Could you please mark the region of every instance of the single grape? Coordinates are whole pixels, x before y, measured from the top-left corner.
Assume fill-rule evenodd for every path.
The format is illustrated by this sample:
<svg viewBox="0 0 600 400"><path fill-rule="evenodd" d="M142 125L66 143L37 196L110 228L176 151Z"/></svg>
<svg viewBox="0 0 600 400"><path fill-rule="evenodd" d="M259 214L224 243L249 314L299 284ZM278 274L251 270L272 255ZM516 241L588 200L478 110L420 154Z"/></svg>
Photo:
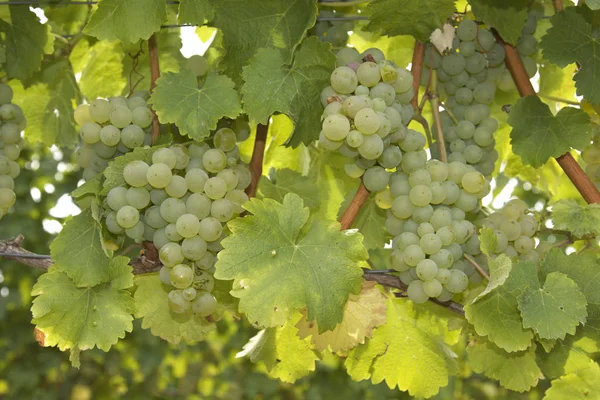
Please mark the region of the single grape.
<svg viewBox="0 0 600 400"><path fill-rule="evenodd" d="M179 235L184 238L191 238L197 235L200 228L200 222L198 218L194 214L189 213L181 215L177 220L176 223L176 228Z"/></svg>
<svg viewBox="0 0 600 400"><path fill-rule="evenodd" d="M208 316L215 312L217 304L216 298L211 294L207 292L198 292L195 299L191 302L192 311L197 315L204 317Z"/></svg>
<svg viewBox="0 0 600 400"><path fill-rule="evenodd" d="M184 255L181 246L177 243L171 242L164 245L159 251L159 257L161 262L166 266L170 268L182 263L184 259Z"/></svg>
<svg viewBox="0 0 600 400"><path fill-rule="evenodd" d="M143 161L139 160L134 161L130 162L124 167L123 174L124 179L130 186L137 187L141 187L145 186L148 182L147 175L149 168L148 164Z"/></svg>
<svg viewBox="0 0 600 400"><path fill-rule="evenodd" d="M201 238L207 242L212 242L219 239L221 235L223 229L221 223L216 219L212 217L206 217L200 221L200 225L198 234Z"/></svg>
<svg viewBox="0 0 600 400"><path fill-rule="evenodd" d="M186 213L186 204L181 199L171 198L167 198L160 206L160 211L162 218L166 221L170 223L175 223L180 216Z"/></svg>
<svg viewBox="0 0 600 400"><path fill-rule="evenodd" d="M186 300L183 296L182 290L173 290L168 294L168 299L169 309L173 312L177 314L182 314L188 311L191 307L191 303Z"/></svg>
<svg viewBox="0 0 600 400"><path fill-rule="evenodd" d="M117 213L116 218L118 224L122 227L126 229L132 228L136 225L140 218L139 211L135 208L131 206L127 205L120 208Z"/></svg>
<svg viewBox="0 0 600 400"><path fill-rule="evenodd" d="M146 180L153 188L162 189L166 188L172 180L173 176L171 170L167 164L161 163L156 163L147 168L146 175Z"/></svg>
<svg viewBox="0 0 600 400"><path fill-rule="evenodd" d="M179 289L183 289L189 287L193 283L194 277L194 270L187 265L183 264L177 264L171 269L170 274L170 281L173 286Z"/></svg>
<svg viewBox="0 0 600 400"><path fill-rule="evenodd" d="M419 304L424 303L430 298L425 292L423 287L423 283L419 280L412 280L408 285L407 291L407 295L412 302Z"/></svg>

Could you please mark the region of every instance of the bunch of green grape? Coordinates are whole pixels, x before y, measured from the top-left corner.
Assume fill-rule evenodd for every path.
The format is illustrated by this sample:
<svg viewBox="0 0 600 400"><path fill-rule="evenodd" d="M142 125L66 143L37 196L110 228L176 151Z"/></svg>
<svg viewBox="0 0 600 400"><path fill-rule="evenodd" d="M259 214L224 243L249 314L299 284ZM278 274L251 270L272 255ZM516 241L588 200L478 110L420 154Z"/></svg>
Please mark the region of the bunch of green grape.
<svg viewBox="0 0 600 400"><path fill-rule="evenodd" d="M146 101L149 96L149 92L136 92L130 98L118 97L113 97L109 99L95 99L89 104L83 104L77 107L74 112L75 121L80 127L81 145L76 149L75 156L77 164L83 168L83 178L89 180L93 178L108 166L108 162L120 155L130 152L135 148L151 144L152 112Z"/></svg>
<svg viewBox="0 0 600 400"><path fill-rule="evenodd" d="M502 209L487 216L482 222L482 226L493 230L497 243L495 254L504 254L512 258L518 258L523 261L530 261L535 263L539 261L539 254L535 251L536 245L534 236L538 231L538 222L534 215L528 212L528 208L525 202L519 199L512 199Z"/></svg>
<svg viewBox="0 0 600 400"><path fill-rule="evenodd" d="M331 75L330 85L321 92L321 100L324 107L322 126L318 145L330 151L338 150L342 155L351 159L345 166L345 171L349 176L359 178L369 169L377 165L388 169L397 167L402 160L402 152L397 143L406 136L406 126L412 117L413 111L410 101L413 97L412 76L406 69L396 67L394 63L385 59L384 55L380 50L372 48L360 54L353 48L342 48L337 55L338 66Z"/></svg>
<svg viewBox="0 0 600 400"><path fill-rule="evenodd" d="M13 90L7 85L0 82L0 219L7 213L8 209L14 205L16 201L16 196L14 190L14 180L20 173L20 167L16 160L19 158L23 142L21 136L21 132L26 128L26 120L21 108L17 105L11 103L13 96Z"/></svg>
<svg viewBox="0 0 600 400"><path fill-rule="evenodd" d="M416 303L423 303L432 297L445 302L468 288L469 277L477 274L473 265L463 256L470 253L469 242L476 232L475 226L467 218L473 216L480 209L480 201L490 190L489 182L474 167L458 161L447 163L434 159L428 160L424 149L425 139L421 133L408 129L404 139L399 141L400 148L404 152L402 161L395 172L391 173L380 167L373 167L364 174L363 181L376 192L376 202L381 208L387 209L386 230L394 236L392 253L389 259L389 267L400 272L400 279L408 285L407 296ZM480 253L479 247L471 253Z"/></svg>
<svg viewBox="0 0 600 400"><path fill-rule="evenodd" d="M354 26L352 21L323 20L323 18L332 18L339 17L341 14L334 10L320 10L318 19L313 27L309 30L309 34L318 37L321 41L330 43L333 47L337 48L345 46L349 38L348 32L353 30Z"/></svg>
<svg viewBox="0 0 600 400"><path fill-rule="evenodd" d="M169 294L169 308L176 313L184 313L191 309L196 315L207 316L214 312L217 300L211 293L214 286L213 272L217 253L222 249L220 242L227 234L225 224L243 212L242 205L249 199L244 190L251 183L251 175L246 164L242 163L237 145L238 138L235 131L227 127L218 129L207 142L158 148L152 155L150 164L140 160L130 162L124 167L123 175L126 185L111 189L103 204L106 229L114 235L125 235L137 242L151 241L159 251L159 256L163 266L160 271L160 277L164 283L175 287ZM240 132L242 136L246 134L243 128Z"/></svg>

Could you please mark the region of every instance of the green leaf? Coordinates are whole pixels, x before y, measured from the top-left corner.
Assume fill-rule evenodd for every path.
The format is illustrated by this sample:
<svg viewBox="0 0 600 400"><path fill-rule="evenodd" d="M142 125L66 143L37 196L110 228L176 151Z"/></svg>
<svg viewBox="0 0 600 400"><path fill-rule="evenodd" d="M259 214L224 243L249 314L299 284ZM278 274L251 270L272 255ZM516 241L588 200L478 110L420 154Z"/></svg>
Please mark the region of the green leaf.
<svg viewBox="0 0 600 400"><path fill-rule="evenodd" d="M79 50L83 53L77 63L81 65L79 85L83 94L89 99L94 99L100 97L108 97L120 95L126 86L126 80L121 77L124 73L123 62L126 57L120 49L120 44L116 42L97 41L92 47L87 46L87 41L83 41L78 42ZM74 65L77 65L73 60L77 54L72 54L71 58Z"/></svg>
<svg viewBox="0 0 600 400"><path fill-rule="evenodd" d="M589 367L566 375L557 380L552 381L552 386L546 392L544 400L584 400L597 399L600 392L600 366L596 363L590 360Z"/></svg>
<svg viewBox="0 0 600 400"><path fill-rule="evenodd" d="M40 277L32 290L32 296L39 296L34 299L32 307L33 322L45 335L45 346L56 346L62 351L76 348L82 350L90 349L96 347L102 350L106 351L128 332L132 331L132 324L133 300L128 292L123 289L122 285L102 284L92 287L77 287L71 279L64 273L53 268L48 272Z"/></svg>
<svg viewBox="0 0 600 400"><path fill-rule="evenodd" d="M269 174L270 179L263 177L259 182L259 192L263 198L268 198L276 201L281 202L288 193L294 193L301 197L305 205L311 210L316 209L320 206L320 195L318 190L315 190L314 183L308 178L295 171L287 169L276 170L273 174Z"/></svg>
<svg viewBox="0 0 600 400"><path fill-rule="evenodd" d="M350 228L357 229L364 237L364 245L367 250L378 248L382 248L389 240L391 236L382 228L385 224L386 216L386 212L377 205L375 201L375 196L371 195L364 203ZM356 190L348 193L342 205L338 214L338 219L341 217L351 202Z"/></svg>
<svg viewBox="0 0 600 400"><path fill-rule="evenodd" d="M467 320L473 325L478 335L485 336L492 342L504 350L511 352L524 350L529 347L534 336L532 330L523 328L521 316L518 306L518 297L530 286L538 285L535 264L521 262L512 266L510 274L502 286L497 287L476 301L464 307Z"/></svg>
<svg viewBox="0 0 600 400"><path fill-rule="evenodd" d="M552 220L556 229L568 230L576 237L581 237L590 234L596 236L600 235L600 205L596 204L582 205L573 200L562 200L552 206Z"/></svg>
<svg viewBox="0 0 600 400"><path fill-rule="evenodd" d="M500 35L505 41L515 45L520 37L528 15L529 0L505 0L501 2L493 0L469 0L473 13L478 20L482 20L488 27L496 29Z"/></svg>
<svg viewBox="0 0 600 400"><path fill-rule="evenodd" d="M55 263L53 268L58 271L66 273L78 287L89 287L109 281L109 269L110 259L104 249L100 227L93 217L91 210L87 209L67 222L60 233L50 246L50 255Z"/></svg>
<svg viewBox="0 0 600 400"><path fill-rule="evenodd" d="M142 328L146 329L150 329L152 334L177 345L181 340L188 341L199 341L204 339L206 334L216 329L216 325L204 318L196 316L190 311L184 314L177 314L170 311L168 303L168 294L173 288L162 283L157 273L152 275L136 276L135 280L136 290L134 296L136 308L135 318L142 318Z"/></svg>
<svg viewBox="0 0 600 400"><path fill-rule="evenodd" d="M53 52L53 40L49 32L49 27L41 24L37 16L25 6L19 5L9 5L11 23L10 24L3 20L0 20L0 31L4 32L6 36L2 43L5 45L6 61L4 64L4 68L8 77L23 80L30 78L35 71L39 70L44 55Z"/></svg>
<svg viewBox="0 0 600 400"><path fill-rule="evenodd" d="M350 232L341 232L338 222L327 222L317 218L309 223L309 211L299 196L289 192L284 198L283 204L269 199L262 200L252 199L244 206L252 215L233 220L227 225L233 234L222 241L224 249L219 254L216 266L215 279L235 280L232 295L240 299L239 309L246 314L251 322L263 327L271 327L283 324L297 310L307 307L308 319L317 321L320 331L331 330L342 320L344 306L350 293L359 293L363 272L358 263L369 257L362 244L362 235Z"/></svg>
<svg viewBox="0 0 600 400"><path fill-rule="evenodd" d="M533 328L540 337L546 339L564 339L566 334L574 334L577 326L585 323L587 315L586 307L587 301L575 282L566 275L558 272L553 272L547 275L543 288L539 285L535 287L529 287L519 298L519 306L523 319L523 327L528 328Z"/></svg>
<svg viewBox="0 0 600 400"><path fill-rule="evenodd" d="M579 371L589 367L589 364L592 360L585 345L586 338L576 339L580 336L579 332L576 336L569 336L564 340L558 342L548 353L538 348L537 353L537 362L546 378L551 380L559 378L564 375Z"/></svg>
<svg viewBox="0 0 600 400"><path fill-rule="evenodd" d="M241 90L244 103L244 110L253 121L266 124L273 113L278 112L286 114L294 121L295 127L294 132L286 144L295 148L301 143L308 144L317 139L321 128L320 118L322 113L322 107L320 101L320 93L329 83L331 73L335 66L335 56L330 50L330 45L319 41L315 36L304 41L294 54L293 62L288 61L279 50L266 48L259 50L244 69L243 74L244 84Z"/></svg>
<svg viewBox="0 0 600 400"><path fill-rule="evenodd" d="M368 9L371 15L367 30L376 31L388 36L411 35L422 41L429 41L430 34L437 28L441 28L443 24L455 11L454 0L376 0L368 4Z"/></svg>
<svg viewBox="0 0 600 400"><path fill-rule="evenodd" d="M103 188L99 195L105 196L112 188L120 186L127 186L123 174L123 170L127 164L133 161L140 160L151 165L152 155L161 146L155 147L141 147L135 148L133 152L130 152L116 158L109 162L108 166L104 171L105 180L103 184Z"/></svg>
<svg viewBox="0 0 600 400"><path fill-rule="evenodd" d="M479 237L480 243L480 247L482 252L489 257L490 256L494 255L497 247L497 239L492 229L484 227L480 231Z"/></svg>
<svg viewBox="0 0 600 400"><path fill-rule="evenodd" d="M298 329L294 326L300 318L300 314L296 314L291 320L287 322L281 327L269 328L261 331L244 346L244 350L236 355L236 357L241 357L249 355L252 362L263 361L268 371L270 376L277 378L284 382L292 383L315 370L315 361L319 359L318 354L311 348L310 339L302 339L298 337Z"/></svg>
<svg viewBox="0 0 600 400"><path fill-rule="evenodd" d="M118 40L125 42L132 43L136 42L141 39L146 40L155 32L159 31L161 23L166 19L166 4L164 0L103 0L99 2L98 7L92 15L83 32L102 40L107 40L111 41Z"/></svg>
<svg viewBox="0 0 600 400"><path fill-rule="evenodd" d="M581 66L574 76L578 95L583 96L590 102L596 104L600 103L600 68L600 42L592 22L591 12L584 7L567 7L563 12L557 13L551 18L552 26L541 40L540 46L543 50L543 57L562 68L569 64L577 62Z"/></svg>
<svg viewBox="0 0 600 400"><path fill-rule="evenodd" d="M519 99L511 108L508 122L513 128L510 135L514 153L519 155L525 164L529 164L535 167L539 167L548 161L549 157L557 157L567 152L572 148L581 149L588 145L591 139L591 129L588 115L583 110L570 107L562 108L554 117L548 106L536 96L528 96Z"/></svg>
<svg viewBox="0 0 600 400"><path fill-rule="evenodd" d="M537 385L538 379L542 377L542 373L536 362L535 345L524 351L511 353L506 352L484 338L479 338L466 349L469 357L469 365L476 373L482 373L486 376L492 379L498 380L503 387L519 392L524 392Z"/></svg>
<svg viewBox="0 0 600 400"><path fill-rule="evenodd" d="M188 24L201 26L204 25L204 21L212 19L214 15L214 11L209 0L179 0L179 7L178 20L180 24Z"/></svg>
<svg viewBox="0 0 600 400"><path fill-rule="evenodd" d="M242 2L238 0L220 0L212 2L216 14L212 24L223 32L223 45L227 52L222 62L226 72L237 84L241 83L240 71L261 48L272 48L277 50L281 55L282 62L286 64L291 62L293 53L304 37L308 29L314 25L316 19L317 9L316 0L263 0L259 2Z"/></svg>
<svg viewBox="0 0 600 400"><path fill-rule="evenodd" d="M101 193L104 178L103 174L99 174L92 178L91 180L87 181L76 189L70 193L72 198L78 199L87 195L92 195L97 196Z"/></svg>
<svg viewBox="0 0 600 400"><path fill-rule="evenodd" d="M456 356L443 341L443 336L446 330L436 315L430 313L406 299L389 299L387 311L387 323L374 330L373 337L351 351L345 362L346 369L353 380L371 379L373 385L385 381L390 389L397 387L403 391L408 391L411 396L420 397L429 397L438 393L439 389L447 385L449 375L457 373Z"/></svg>
<svg viewBox="0 0 600 400"><path fill-rule="evenodd" d="M488 257L489 279L486 287L473 301L473 302L484 296L505 283L509 276L512 268L512 260L507 256L502 254L494 258ZM490 231L489 229L485 229Z"/></svg>
<svg viewBox="0 0 600 400"><path fill-rule="evenodd" d="M185 69L178 73L165 73L157 81L157 85L149 101L154 107L161 123L176 123L182 134L196 140L201 140L209 135L211 130L216 129L218 121L224 117L235 119L241 112L241 106L238 94L231 79L224 75L209 75L202 87L198 88L197 79L193 72Z"/></svg>
<svg viewBox="0 0 600 400"><path fill-rule="evenodd" d="M585 2L588 7L593 10L597 10L600 9L600 0L586 0Z"/></svg>

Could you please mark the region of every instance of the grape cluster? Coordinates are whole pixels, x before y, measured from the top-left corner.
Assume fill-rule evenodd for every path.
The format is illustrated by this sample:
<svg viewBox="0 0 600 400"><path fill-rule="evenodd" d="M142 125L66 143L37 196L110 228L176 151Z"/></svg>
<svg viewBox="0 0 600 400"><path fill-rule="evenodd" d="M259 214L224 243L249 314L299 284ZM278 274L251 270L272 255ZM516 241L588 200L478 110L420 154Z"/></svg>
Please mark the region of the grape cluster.
<svg viewBox="0 0 600 400"><path fill-rule="evenodd" d="M18 105L11 103L13 95L12 89L6 84L0 83L0 219L5 215L9 208L15 204L16 200L16 196L14 190L14 180L20 173L20 167L16 161L20 154L23 144L21 133L26 125L26 120L22 111Z"/></svg>
<svg viewBox="0 0 600 400"><path fill-rule="evenodd" d="M332 46L337 48L345 46L349 37L348 31L352 31L354 27L353 21L318 20L309 32L310 35L317 36L321 41L330 43ZM334 10L331 11L327 10L321 10L319 13L319 18L331 18L340 17L339 13Z"/></svg>
<svg viewBox="0 0 600 400"><path fill-rule="evenodd" d="M349 176L357 178L376 165L388 169L397 167L402 160L402 152L397 143L406 136L406 126L412 117L413 111L410 101L413 97L412 76L409 71L398 67L392 62L385 59L384 55L380 50L372 48L361 54L354 48L342 48L337 55L337 67L331 75L331 86L326 87L321 94L321 100L324 107L322 126L319 141L320 146L330 151L338 150L344 156L353 160L344 167Z"/></svg>
<svg viewBox="0 0 600 400"><path fill-rule="evenodd" d="M536 245L534 236L538 230L538 222L532 214L527 213L528 209L526 203L518 199L513 199L506 204L501 211L495 212L485 218L482 225L487 228L492 229L497 241L497 246L494 254L504 254L512 258L517 257L523 261L530 261L535 263L539 261L539 254L535 250Z"/></svg>
<svg viewBox="0 0 600 400"><path fill-rule="evenodd" d="M504 64L505 54L503 47L489 30L480 28L474 20L464 20L457 26L453 47L448 53L442 56L429 44L426 51L425 62L428 67L436 70L437 78L441 85L442 97L445 97L445 105L455 118L454 122L447 111L442 113L442 125L449 161L458 161L472 165L485 176L490 176L494 169L498 154L494 147L495 143L494 134L498 127L498 121L490 116L490 105L494 99L496 90L509 91L514 89L513 79ZM536 28L537 14L531 13L517 47L530 77L537 73L537 63L530 57L536 52L537 41L532 35ZM425 80L428 76L427 70L422 74Z"/></svg>
<svg viewBox="0 0 600 400"><path fill-rule="evenodd" d="M389 267L400 272L400 279L408 285L407 294L411 300L421 304L432 297L444 302L450 300L454 294L467 290L470 275L477 279L474 266L465 260L464 254L480 253L477 240L477 249L469 252L476 230L475 225L465 218L479 211L480 201L490 190L489 182L474 167L458 161L447 163L434 159L428 160L424 149L425 139L419 132L409 129L399 145L404 152L403 158L398 168L391 175L381 167L374 167L366 172L364 178L365 185L377 190L376 201L379 206L387 210L386 228L393 236L393 251L389 259Z"/></svg>
<svg viewBox="0 0 600 400"><path fill-rule="evenodd" d="M75 156L77 164L84 169L83 178L89 180L93 178L107 167L109 161L120 155L130 152L135 148L151 144L152 112L146 101L148 97L149 92L136 92L129 99L122 97L115 97L108 99L95 99L89 104L82 104L75 109L74 116L76 123L81 127L80 132L82 143L75 151Z"/></svg>
<svg viewBox="0 0 600 400"><path fill-rule="evenodd" d="M124 167L123 175L126 185L112 188L103 203L106 228L114 235L125 235L135 241L151 241L159 251L159 256L163 266L160 271L160 277L164 283L175 287L168 295L170 309L176 313L184 313L191 309L198 316L208 316L216 309L216 299L211 293L214 286L213 272L217 254L221 249L220 241L226 236L225 223L243 212L242 205L249 199L244 190L250 183L251 175L246 165L239 161L240 154L237 145L238 136L234 130L225 127L217 130L212 137L212 147L207 143L193 143L188 146L176 145L157 149L152 155L152 160L150 164L140 160L130 162ZM246 135L246 129L240 129L240 136Z"/></svg>

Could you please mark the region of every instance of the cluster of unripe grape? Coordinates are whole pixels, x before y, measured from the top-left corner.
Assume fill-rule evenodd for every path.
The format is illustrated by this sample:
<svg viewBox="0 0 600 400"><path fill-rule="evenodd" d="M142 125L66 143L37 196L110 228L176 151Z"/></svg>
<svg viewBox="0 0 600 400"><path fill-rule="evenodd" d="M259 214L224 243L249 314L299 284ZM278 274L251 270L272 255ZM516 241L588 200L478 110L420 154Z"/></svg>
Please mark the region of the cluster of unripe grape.
<svg viewBox="0 0 600 400"><path fill-rule="evenodd" d="M412 75L406 69L398 68L377 49L369 49L360 54L353 48L342 48L337 55L337 67L331 75L330 85L321 92L321 100L324 107L322 126L319 141L320 146L330 151L338 150L343 156L353 159L344 166L348 176L357 178L362 176L366 170L376 165L389 169L397 167L402 160L402 152L397 144L406 136L406 126L414 113L410 102L413 96Z"/></svg>
<svg viewBox="0 0 600 400"><path fill-rule="evenodd" d="M152 154L152 163L139 160L130 162L124 168L123 175L126 185L111 189L104 203L106 228L115 235L125 235L136 241L151 241L159 251L159 256L163 266L159 274L163 282L174 287L168 295L170 310L175 313L185 313L190 310L196 315L204 317L213 313L217 303L211 292L214 286L213 272L217 254L221 249L220 241L226 236L226 223L243 212L242 205L249 199L244 190L250 183L251 175L246 165L239 160L238 137L233 129L224 127L217 130L207 142L159 148ZM241 123L240 135L247 138L247 131Z"/></svg>
<svg viewBox="0 0 600 400"><path fill-rule="evenodd" d="M345 46L348 40L349 36L348 32L353 30L354 25L352 21L321 20L324 18L332 18L339 17L340 14L334 10L331 11L327 10L320 10L319 14L319 18L313 27L309 32L310 35L317 36L321 41L331 43L332 46L337 48Z"/></svg>
<svg viewBox="0 0 600 400"><path fill-rule="evenodd" d="M20 173L20 167L16 161L19 157L23 143L21 132L26 128L26 120L21 108L17 105L11 103L13 96L13 90L7 85L0 82L0 219L7 213L8 209L12 207L16 201L16 196L14 190L14 180Z"/></svg>
<svg viewBox="0 0 600 400"><path fill-rule="evenodd" d="M136 92L130 98L118 97L113 97L109 99L95 99L89 104L82 104L75 109L74 116L76 122L80 127L81 145L76 149L75 156L77 164L83 168L83 178L89 180L105 170L109 162L116 157L129 152L135 148L151 144L152 112L146 101L149 96L149 92Z"/></svg>

